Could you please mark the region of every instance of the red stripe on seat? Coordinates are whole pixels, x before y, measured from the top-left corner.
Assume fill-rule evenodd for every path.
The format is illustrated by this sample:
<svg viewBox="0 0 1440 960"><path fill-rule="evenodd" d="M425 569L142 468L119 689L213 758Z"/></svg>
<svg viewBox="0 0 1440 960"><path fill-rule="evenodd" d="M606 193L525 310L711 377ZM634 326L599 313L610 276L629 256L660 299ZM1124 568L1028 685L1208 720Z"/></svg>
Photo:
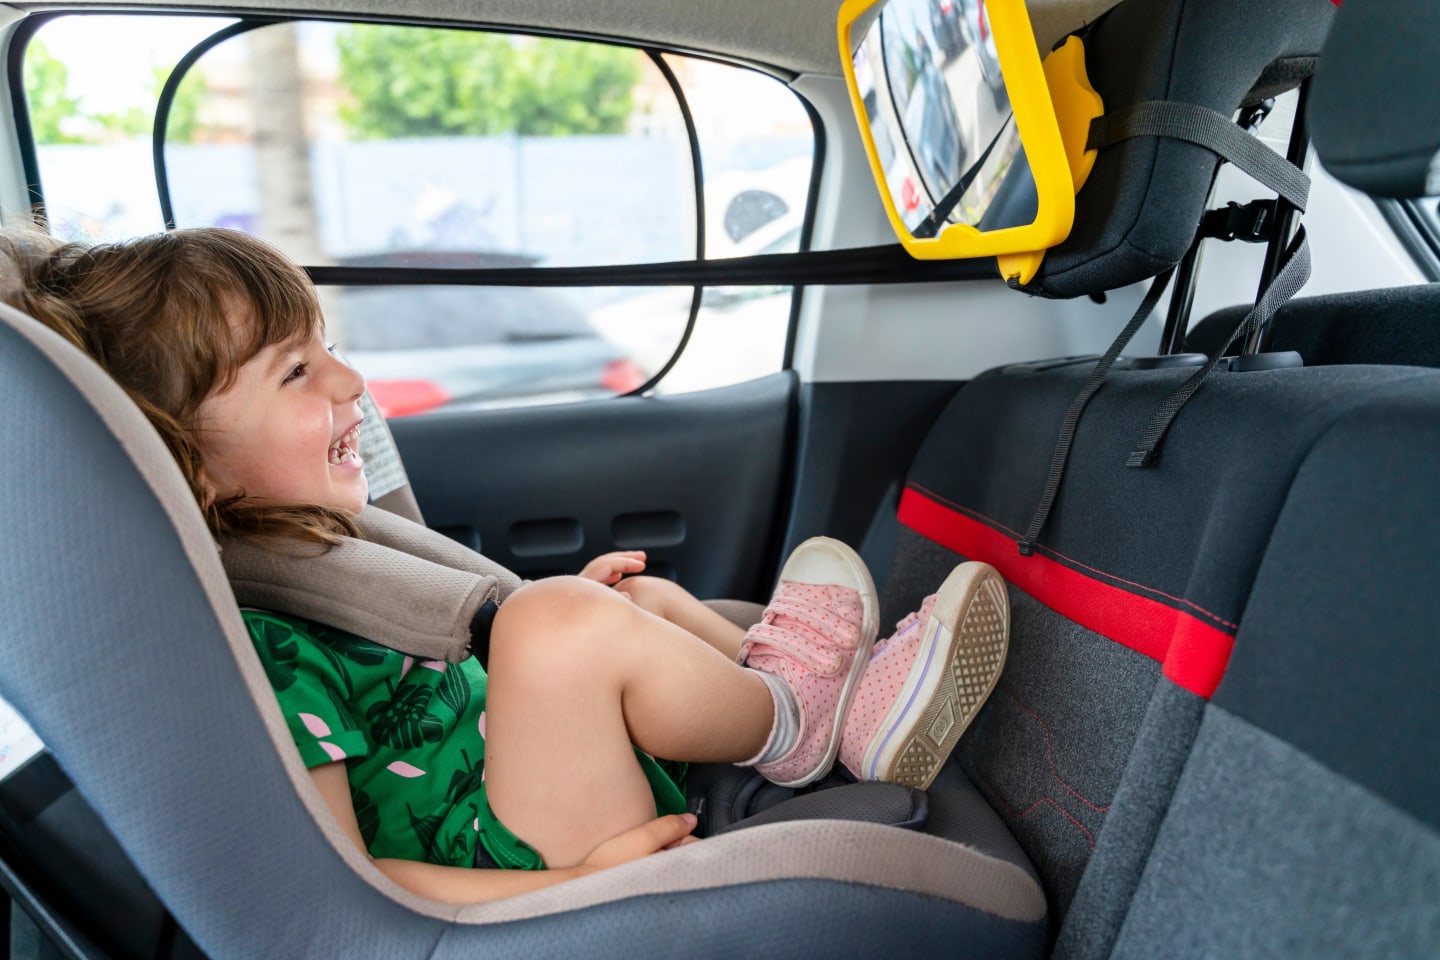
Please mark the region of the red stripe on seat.
<svg viewBox="0 0 1440 960"><path fill-rule="evenodd" d="M903 491L898 509L898 521L916 533L971 559L984 561L995 567L1005 579L1066 618L1161 663L1164 675L1180 686L1204 698L1212 695L1223 675L1233 644L1233 636L1189 613L1090 576L1040 553L1027 557L1019 554L1015 538L909 487Z"/></svg>

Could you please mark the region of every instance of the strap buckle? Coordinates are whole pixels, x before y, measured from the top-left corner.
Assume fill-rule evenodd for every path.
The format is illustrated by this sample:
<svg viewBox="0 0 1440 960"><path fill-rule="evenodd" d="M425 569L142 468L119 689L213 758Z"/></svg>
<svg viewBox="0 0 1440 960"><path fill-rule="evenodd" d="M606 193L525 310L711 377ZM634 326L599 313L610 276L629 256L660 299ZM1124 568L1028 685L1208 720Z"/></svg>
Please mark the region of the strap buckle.
<svg viewBox="0 0 1440 960"><path fill-rule="evenodd" d="M1242 205L1232 201L1222 208L1206 212L1201 220L1198 233L1201 237L1218 239L1224 241L1238 240L1248 243L1269 242L1274 235L1277 217L1276 200L1258 199Z"/></svg>

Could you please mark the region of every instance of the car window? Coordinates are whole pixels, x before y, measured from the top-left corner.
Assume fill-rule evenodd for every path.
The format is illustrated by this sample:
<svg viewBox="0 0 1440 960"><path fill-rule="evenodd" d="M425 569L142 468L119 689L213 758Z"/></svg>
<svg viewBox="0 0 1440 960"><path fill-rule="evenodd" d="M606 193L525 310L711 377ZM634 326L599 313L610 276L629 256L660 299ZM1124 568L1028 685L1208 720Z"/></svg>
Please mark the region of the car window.
<svg viewBox="0 0 1440 960"><path fill-rule="evenodd" d="M1440 281L1440 195L1431 195L1410 200L1382 203L1382 212L1410 251L1428 281Z"/></svg>
<svg viewBox="0 0 1440 960"><path fill-rule="evenodd" d="M693 58L578 40L396 25L302 22L256 25L225 18L79 15L53 18L34 31L25 52L25 83L40 184L51 231L68 238L112 240L173 226L225 226L260 236L310 267L508 269L634 264L797 250L806 212L814 139L807 112L783 83L753 71ZM793 295L791 288L712 289L697 298L691 287L389 286L319 286L330 337L364 374L387 414L592 398L632 392L674 365L654 389L672 393L735 382L781 369ZM699 364L674 361L688 327L708 352ZM92 69L102 40L107 64L124 50L126 62L107 75ZM701 154L704 229L697 213L694 141ZM150 143L157 104L165 117L158 164Z"/></svg>

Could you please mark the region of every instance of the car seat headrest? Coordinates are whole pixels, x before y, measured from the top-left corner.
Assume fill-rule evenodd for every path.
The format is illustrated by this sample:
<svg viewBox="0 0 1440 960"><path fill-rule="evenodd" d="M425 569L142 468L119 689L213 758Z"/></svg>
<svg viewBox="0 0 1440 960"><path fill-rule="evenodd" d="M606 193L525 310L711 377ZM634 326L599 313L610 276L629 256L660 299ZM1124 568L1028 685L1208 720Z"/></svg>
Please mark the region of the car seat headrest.
<svg viewBox="0 0 1440 960"><path fill-rule="evenodd" d="M1437 48L1440 43L1440 5L1433 0L1387 0L1383 3L1347 0L1337 10L1334 28L1326 43L1316 72L1307 113L1314 149L1325 170L1343 182L1376 197L1406 198L1440 193L1440 72Z"/></svg>
<svg viewBox="0 0 1440 960"><path fill-rule="evenodd" d="M1257 103L1297 84L1311 73L1334 12L1331 0L1125 0L1075 34L1084 45L1084 62L1089 82L1102 99L1107 119L1141 104L1168 103L1186 109L1201 108L1228 120L1240 107ZM1169 135L1132 135L1101 148L1077 198L1074 224L1068 239L1050 250L1035 280L1022 289L1045 296L1068 297L1101 292L1153 277L1178 263L1194 240L1220 160L1213 149Z"/></svg>

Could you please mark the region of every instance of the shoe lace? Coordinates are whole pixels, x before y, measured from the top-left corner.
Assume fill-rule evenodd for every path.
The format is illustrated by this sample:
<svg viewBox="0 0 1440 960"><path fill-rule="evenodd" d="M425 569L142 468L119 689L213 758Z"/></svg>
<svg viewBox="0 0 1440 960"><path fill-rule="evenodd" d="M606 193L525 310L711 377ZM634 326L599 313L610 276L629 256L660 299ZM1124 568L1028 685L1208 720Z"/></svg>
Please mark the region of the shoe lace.
<svg viewBox="0 0 1440 960"><path fill-rule="evenodd" d="M832 612L819 604L793 597L776 597L771 602L762 621L751 628L746 639L746 657L751 656L749 651L758 645L767 653L771 652L797 660L817 675L829 677L838 675L848 662L844 654L858 646L858 629L853 637L822 631L812 626L809 620L819 616L835 616Z"/></svg>

